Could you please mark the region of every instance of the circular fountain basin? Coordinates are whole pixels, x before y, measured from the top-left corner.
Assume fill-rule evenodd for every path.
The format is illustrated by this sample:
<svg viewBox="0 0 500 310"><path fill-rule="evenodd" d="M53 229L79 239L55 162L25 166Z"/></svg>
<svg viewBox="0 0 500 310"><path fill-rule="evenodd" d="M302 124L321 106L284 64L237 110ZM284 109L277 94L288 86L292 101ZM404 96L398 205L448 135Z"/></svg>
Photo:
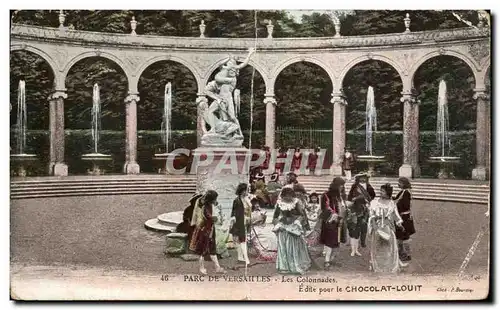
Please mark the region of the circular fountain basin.
<svg viewBox="0 0 500 310"><path fill-rule="evenodd" d="M167 157L174 156L178 156L181 154L167 153L155 153L153 157L154 160L165 160L169 158Z"/></svg>
<svg viewBox="0 0 500 310"><path fill-rule="evenodd" d="M459 163L460 161L460 157L446 156L439 156L437 157L431 157L429 158L429 162L434 163Z"/></svg>
<svg viewBox="0 0 500 310"><path fill-rule="evenodd" d="M88 153L90 154L86 154L82 155L82 160L95 161L107 161L112 159L110 155L98 153Z"/></svg>
<svg viewBox="0 0 500 310"><path fill-rule="evenodd" d="M37 159L36 155L34 154L11 154L10 157L12 161L33 161Z"/></svg>
<svg viewBox="0 0 500 310"><path fill-rule="evenodd" d="M356 156L356 158L358 161L365 162L381 162L385 161L385 156L367 155L358 155L360 156Z"/></svg>

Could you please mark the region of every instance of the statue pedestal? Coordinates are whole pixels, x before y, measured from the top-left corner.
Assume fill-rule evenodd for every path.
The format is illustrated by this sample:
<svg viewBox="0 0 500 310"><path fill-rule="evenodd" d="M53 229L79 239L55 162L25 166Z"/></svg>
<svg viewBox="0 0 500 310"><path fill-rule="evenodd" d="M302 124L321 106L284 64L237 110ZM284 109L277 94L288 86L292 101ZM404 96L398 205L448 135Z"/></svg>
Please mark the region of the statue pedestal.
<svg viewBox="0 0 500 310"><path fill-rule="evenodd" d="M218 199L224 218L229 219L232 208L232 203L236 196L235 192L239 183L248 183L249 179L248 173L249 153L246 148L222 147L201 147L194 150L194 157L192 169L196 169L197 181L197 193L204 193L208 190L215 190L218 194Z"/></svg>
<svg viewBox="0 0 500 310"><path fill-rule="evenodd" d="M413 172L413 168L411 165L407 164L403 164L399 169L399 177L405 177L409 179L410 179L414 177Z"/></svg>

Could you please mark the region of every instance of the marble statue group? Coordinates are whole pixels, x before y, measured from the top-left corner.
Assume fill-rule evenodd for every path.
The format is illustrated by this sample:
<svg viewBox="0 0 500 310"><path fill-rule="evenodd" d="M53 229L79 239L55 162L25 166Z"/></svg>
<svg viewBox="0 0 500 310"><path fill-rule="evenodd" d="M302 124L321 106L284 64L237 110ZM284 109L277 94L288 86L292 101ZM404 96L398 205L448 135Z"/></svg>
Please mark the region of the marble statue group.
<svg viewBox="0 0 500 310"><path fill-rule="evenodd" d="M254 49L250 48L247 57L242 63L238 64L235 57L231 56L224 62L219 71L215 76L214 80L208 83L205 88L205 94L208 98L212 99L211 103L203 102L199 104L202 112L203 122L202 131L204 132L200 143L204 146L227 146L240 147L243 142L243 136L238 118L240 103L239 90L236 89L237 78L240 69L244 68L249 62L250 58L255 51ZM206 125L210 128L207 130Z"/></svg>

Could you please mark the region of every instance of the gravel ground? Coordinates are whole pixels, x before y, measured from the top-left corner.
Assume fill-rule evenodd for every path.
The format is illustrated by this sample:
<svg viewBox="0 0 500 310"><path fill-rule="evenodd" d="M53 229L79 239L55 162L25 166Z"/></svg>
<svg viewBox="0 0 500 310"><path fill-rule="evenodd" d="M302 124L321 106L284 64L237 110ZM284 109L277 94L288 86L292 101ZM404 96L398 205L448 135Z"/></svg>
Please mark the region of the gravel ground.
<svg viewBox="0 0 500 310"><path fill-rule="evenodd" d="M145 221L165 212L182 210L191 195L130 195L128 196L103 196L14 200L11 204L11 263L18 265L74 266L92 268L98 267L107 270L122 269L140 272L168 274L196 273L197 269L197 262L185 262L178 258L166 257L163 253L165 243L163 234L148 231L143 226ZM480 227L485 221L486 205L482 205L442 202L414 201L413 209L417 232L413 241L413 262L406 272L420 274L443 274L456 273L475 238ZM351 273L368 272L367 248L362 250L363 257L350 258L348 248L342 247L339 258L343 266L336 271ZM483 238L468 267L469 272L488 272L489 243L490 235L488 231ZM262 264L251 267L250 271L252 275L269 275L276 274L274 264ZM232 258L220 260L223 266L230 267L235 265L234 254ZM239 274L242 272L229 270L229 274ZM322 265L323 259L317 258L317 262Z"/></svg>

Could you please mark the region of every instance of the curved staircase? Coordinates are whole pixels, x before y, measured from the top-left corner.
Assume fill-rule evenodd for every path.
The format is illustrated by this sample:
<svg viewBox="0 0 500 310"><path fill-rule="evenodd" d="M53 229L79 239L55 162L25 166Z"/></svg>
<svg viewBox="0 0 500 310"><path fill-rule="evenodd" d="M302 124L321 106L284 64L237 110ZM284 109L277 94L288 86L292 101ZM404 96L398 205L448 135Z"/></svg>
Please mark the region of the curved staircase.
<svg viewBox="0 0 500 310"><path fill-rule="evenodd" d="M22 199L56 197L106 195L151 194L193 194L196 190L196 175L139 175L133 176L123 175L105 176L73 176L60 178L56 177L21 178L12 178L10 199ZM423 200L435 200L471 203L487 204L489 200L490 190L489 182L458 180L416 179L412 181L413 198ZM298 180L310 192L314 191L318 193L326 191L333 177L329 176L299 176ZM397 178L372 178L370 182L377 192L381 185L388 182L397 188ZM352 182L346 182L346 189L350 188Z"/></svg>
<svg viewBox="0 0 500 310"><path fill-rule="evenodd" d="M427 179L415 179L411 181L412 187L411 191L414 199L423 200L433 200L484 204L488 204L489 200L490 190L489 182L484 182L464 180L449 180ZM333 177L298 176L298 181L310 192L314 192L321 193L327 190ZM386 183L390 183L394 188L394 196L398 191L398 178L371 178L370 182L378 196L379 187ZM353 182L348 180L345 185L347 194Z"/></svg>
<svg viewBox="0 0 500 310"><path fill-rule="evenodd" d="M79 196L110 195L145 194L190 194L195 192L196 188L196 177L188 175L177 176L155 175L140 175L136 176L120 176L76 177L54 178L49 177L45 178L21 179L15 179L11 181L11 199L45 198L50 197Z"/></svg>

